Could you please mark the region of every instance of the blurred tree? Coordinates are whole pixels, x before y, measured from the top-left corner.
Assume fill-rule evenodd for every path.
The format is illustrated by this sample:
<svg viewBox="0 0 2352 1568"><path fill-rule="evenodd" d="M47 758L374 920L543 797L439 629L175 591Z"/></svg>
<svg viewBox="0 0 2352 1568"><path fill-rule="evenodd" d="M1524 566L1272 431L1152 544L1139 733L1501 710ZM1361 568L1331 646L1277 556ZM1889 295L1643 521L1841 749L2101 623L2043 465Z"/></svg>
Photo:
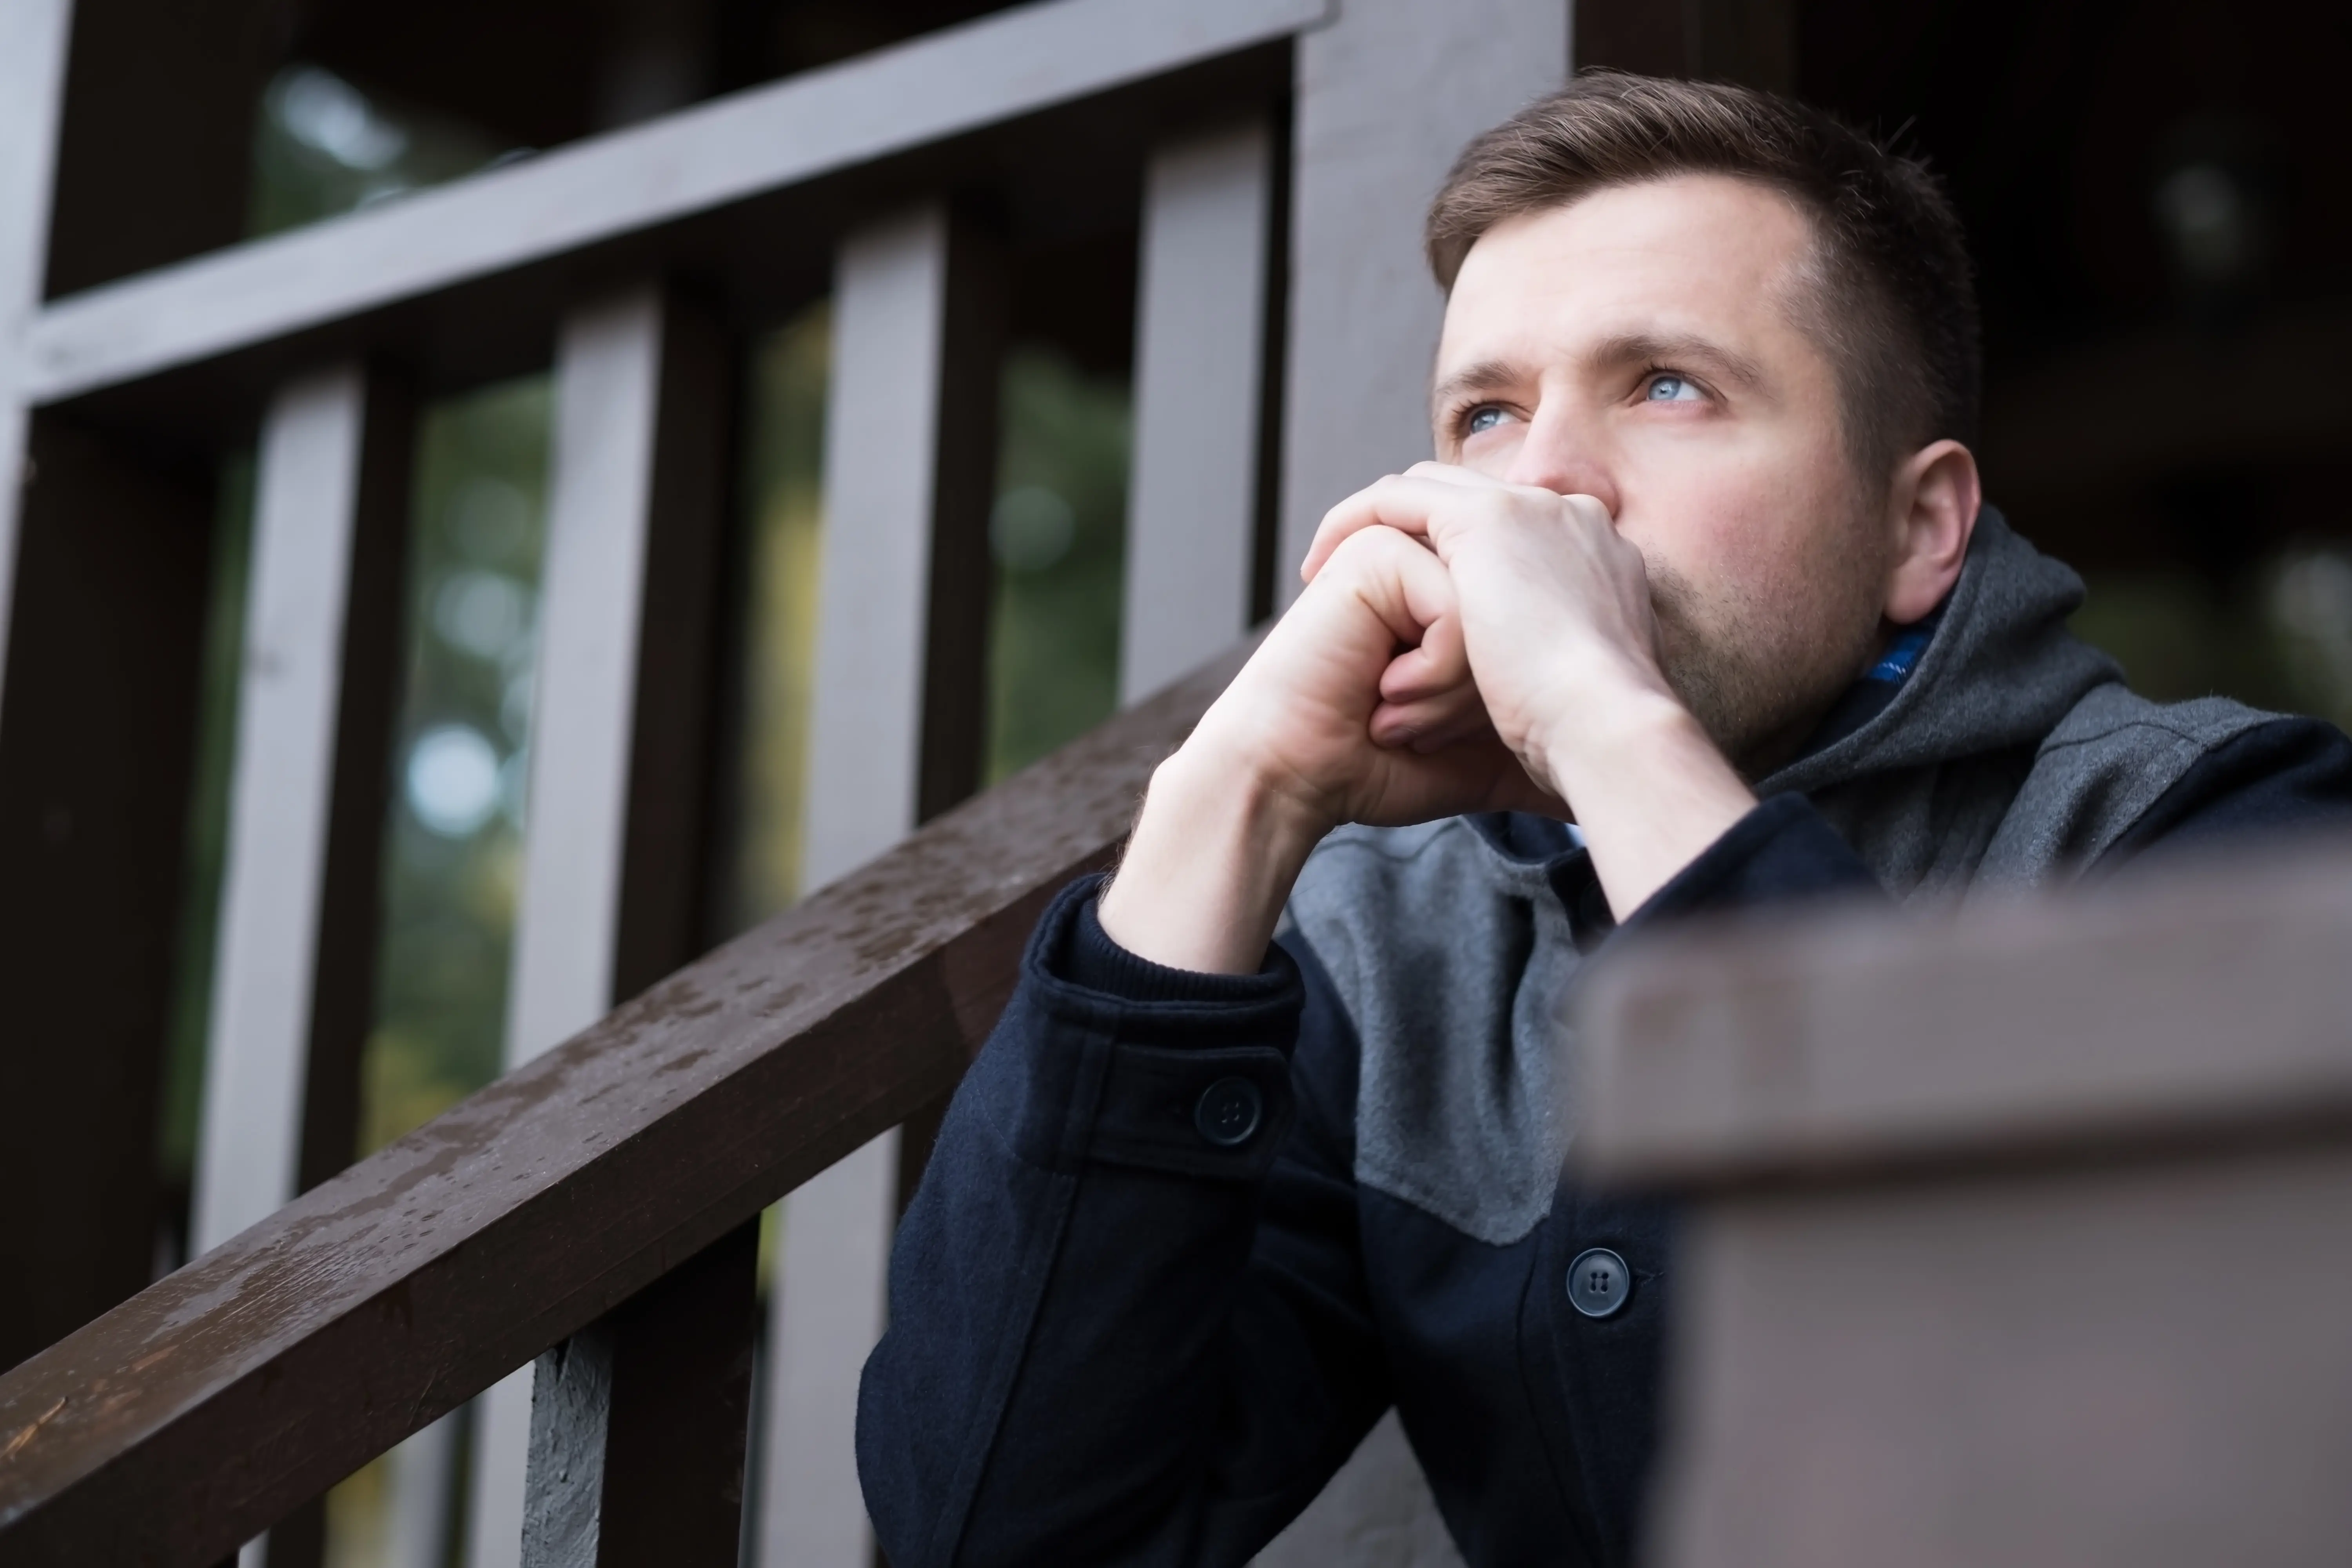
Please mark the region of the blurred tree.
<svg viewBox="0 0 2352 1568"><path fill-rule="evenodd" d="M1008 356L1003 386L1003 429L990 543L997 574L991 630L987 782L994 783L1095 725L1116 710L1129 437L1129 392L1125 381L1085 374L1055 350L1018 344Z"/></svg>
<svg viewBox="0 0 2352 1568"><path fill-rule="evenodd" d="M223 463L201 680L198 748L191 801L181 921L159 1128L158 1165L173 1212L164 1221L171 1234L159 1239L159 1263L176 1268L188 1248L186 1209L192 1187L206 1051L226 843L229 786L233 765L253 517L255 465L251 453L240 453Z"/></svg>
<svg viewBox="0 0 2352 1568"><path fill-rule="evenodd" d="M312 64L297 61L278 71L263 94L255 132L253 181L247 230L257 237L295 227L447 181L528 150L503 148L493 137L453 119L411 109L394 111L336 74Z"/></svg>
<svg viewBox="0 0 2352 1568"><path fill-rule="evenodd" d="M829 306L823 301L750 345L742 491L744 500L732 573L736 626L729 763L723 774L725 827L717 933L733 935L789 906L800 893L802 807L809 710L814 660L822 525L821 491L826 386L830 363Z"/></svg>
<svg viewBox="0 0 2352 1568"><path fill-rule="evenodd" d="M406 1131L497 1076L501 1061L509 954L523 828L551 405L549 379L533 375L434 405L421 420L411 551L411 595L404 705L395 748L395 805L386 829L386 924L379 960L377 1022L364 1058L362 1154Z"/></svg>

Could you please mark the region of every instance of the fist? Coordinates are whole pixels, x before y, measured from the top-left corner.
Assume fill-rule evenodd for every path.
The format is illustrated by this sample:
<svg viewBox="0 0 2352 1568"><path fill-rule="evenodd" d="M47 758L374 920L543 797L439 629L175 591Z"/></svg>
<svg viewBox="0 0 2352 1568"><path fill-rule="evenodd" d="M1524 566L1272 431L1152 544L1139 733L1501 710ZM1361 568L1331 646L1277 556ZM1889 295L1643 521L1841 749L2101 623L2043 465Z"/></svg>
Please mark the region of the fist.
<svg viewBox="0 0 2352 1568"><path fill-rule="evenodd" d="M1354 530L1323 552L1311 583L1206 715L1186 748L1284 804L1315 837L1339 824L1403 825L1470 811L1510 809L1559 813L1559 805L1533 781L1491 725L1473 676L1454 578L1430 548L1398 530L1375 524Z"/></svg>
<svg viewBox="0 0 2352 1568"><path fill-rule="evenodd" d="M1458 650L1478 695L1481 715L1534 778L1553 795L1569 800L1565 753L1615 731L1617 713L1675 702L1660 666L1658 633L1644 557L1618 533L1608 511L1596 498L1504 484L1466 469L1426 462L1358 492L1326 514L1302 572L1312 586L1366 532L1402 532L1424 544L1444 563L1449 583L1448 653Z"/></svg>

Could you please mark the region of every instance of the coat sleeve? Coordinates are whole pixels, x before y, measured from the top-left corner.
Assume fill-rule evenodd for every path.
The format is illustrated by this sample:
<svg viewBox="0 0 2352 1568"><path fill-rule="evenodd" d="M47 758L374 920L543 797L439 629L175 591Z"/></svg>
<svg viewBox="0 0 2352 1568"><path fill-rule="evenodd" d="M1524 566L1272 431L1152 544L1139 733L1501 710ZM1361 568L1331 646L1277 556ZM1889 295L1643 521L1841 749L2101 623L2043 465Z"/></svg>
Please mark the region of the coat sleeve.
<svg viewBox="0 0 2352 1568"><path fill-rule="evenodd" d="M1257 976L1206 976L1163 969L1122 952L1100 931L1090 879L1067 889L1040 923L1008 1008L955 1097L893 1249L888 1329L863 1372L856 1430L861 1480L881 1543L897 1568L953 1564L1241 1563L1306 1505L1390 1402L1364 1279L1351 1176L1354 1038L1311 953L1276 949Z"/></svg>
<svg viewBox="0 0 2352 1568"><path fill-rule="evenodd" d="M1831 897L1885 897L1884 889L1863 859L1802 795L1781 793L1759 803L1630 915L1617 931L1622 937L1695 915L1785 906Z"/></svg>
<svg viewBox="0 0 2352 1568"><path fill-rule="evenodd" d="M2106 870L2149 855L2244 844L2279 834L2352 828L2352 739L2332 724L2308 718L2280 718L2248 730L2196 762L2103 855L2092 870ZM1772 908L1826 895L1884 893L1863 860L1801 795L1780 795L1759 805L1648 900L1623 925L1626 931L1657 925L1693 914Z"/></svg>
<svg viewBox="0 0 2352 1568"><path fill-rule="evenodd" d="M2229 842L2232 847L2280 833L2352 827L2352 740L2333 724L2309 718L2280 718L2251 728L2200 758L2105 853L2096 868L2105 869L2159 848L2167 854Z"/></svg>

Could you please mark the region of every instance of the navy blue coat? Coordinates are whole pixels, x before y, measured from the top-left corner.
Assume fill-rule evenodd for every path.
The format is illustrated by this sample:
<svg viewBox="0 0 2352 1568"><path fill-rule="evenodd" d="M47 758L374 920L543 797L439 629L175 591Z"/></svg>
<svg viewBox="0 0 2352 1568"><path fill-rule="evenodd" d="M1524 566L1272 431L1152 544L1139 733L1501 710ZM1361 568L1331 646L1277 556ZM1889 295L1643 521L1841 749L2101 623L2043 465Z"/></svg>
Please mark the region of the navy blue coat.
<svg viewBox="0 0 2352 1568"><path fill-rule="evenodd" d="M1398 1406L1451 1532L1471 1565L1630 1562L1656 1430L1662 1322L1671 1297L1673 1215L1662 1203L1560 1186L1549 1215L1523 1242L1492 1247L1353 1179L1358 1042L1314 951L1287 937L1254 977L1168 971L1119 950L1100 931L1090 879L1066 889L1039 925L1004 1016L956 1097L891 1259L889 1329L864 1373L857 1434L861 1478L881 1542L896 1568L1009 1564L1241 1564L1306 1506L1386 1408ZM2284 719L2248 731L2195 764L2105 859L2227 834L2342 819L2352 798L2352 743L2328 725ZM1769 798L1634 915L1626 928L1878 884L1803 795ZM1625 1309L1601 1321L1574 1311L1563 1288L1569 1259L1596 1245L1629 1259L1635 1281ZM1262 1111L1252 1135L1231 1148L1211 1142L1195 1121L1205 1090L1236 1077L1256 1087ZM1583 856L1548 858L1580 945L1615 942ZM1515 817L1485 829L1525 855L1559 849L1557 826Z"/></svg>

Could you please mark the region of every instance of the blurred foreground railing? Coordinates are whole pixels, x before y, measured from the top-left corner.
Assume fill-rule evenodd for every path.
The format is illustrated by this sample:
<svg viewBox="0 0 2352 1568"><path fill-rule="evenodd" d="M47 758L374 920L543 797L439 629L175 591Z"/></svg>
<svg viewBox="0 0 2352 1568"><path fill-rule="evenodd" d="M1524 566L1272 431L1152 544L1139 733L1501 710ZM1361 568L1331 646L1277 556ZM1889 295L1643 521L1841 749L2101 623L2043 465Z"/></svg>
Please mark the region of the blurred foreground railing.
<svg viewBox="0 0 2352 1568"><path fill-rule="evenodd" d="M1116 848L1150 773L1232 674L1239 650L922 830L885 857L706 958L0 1378L0 1563L210 1564L371 1458L541 1352L525 1527L526 1563L736 1563L751 1363L757 1215L764 1206L951 1089L1009 994L1026 933L1051 891Z"/></svg>
<svg viewBox="0 0 2352 1568"><path fill-rule="evenodd" d="M1675 1271L1671 1433L1649 1561L1676 1568L1781 1568L2341 1563L2352 1531L2352 851L2340 845L2137 875L2078 900L1987 903L1926 930L1882 909L1692 935L1612 964L1588 1002L1584 1162L1595 1177L1675 1193L1691 1204Z"/></svg>

